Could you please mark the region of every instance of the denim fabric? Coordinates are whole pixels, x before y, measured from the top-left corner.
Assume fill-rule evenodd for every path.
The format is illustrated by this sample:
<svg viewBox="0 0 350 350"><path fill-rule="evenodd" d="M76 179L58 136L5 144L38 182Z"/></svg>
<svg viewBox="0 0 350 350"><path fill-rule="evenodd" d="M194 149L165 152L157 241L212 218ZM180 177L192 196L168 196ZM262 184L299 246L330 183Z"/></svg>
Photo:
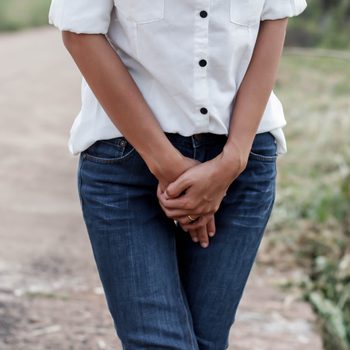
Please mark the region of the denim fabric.
<svg viewBox="0 0 350 350"><path fill-rule="evenodd" d="M99 274L116 331L125 350L151 349L204 350L223 350L228 348L229 331L235 320L236 311L253 264L275 200L275 190L277 147L275 138L269 131L255 136L246 169L232 182L215 216L216 234L210 238L209 247L203 248L197 243L170 218L165 215L158 202L156 191L158 182L134 147L123 137L97 141L80 154L77 175L79 197L83 215ZM220 153L227 140L227 136L207 133L188 136L166 133L169 140L182 154L202 162L212 159Z"/></svg>

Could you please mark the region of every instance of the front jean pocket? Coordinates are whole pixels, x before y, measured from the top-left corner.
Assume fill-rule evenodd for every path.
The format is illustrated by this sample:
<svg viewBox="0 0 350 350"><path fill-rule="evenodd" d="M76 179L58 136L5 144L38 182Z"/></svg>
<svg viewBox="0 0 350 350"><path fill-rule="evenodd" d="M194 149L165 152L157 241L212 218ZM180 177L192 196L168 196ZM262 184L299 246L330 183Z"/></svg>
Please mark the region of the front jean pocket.
<svg viewBox="0 0 350 350"><path fill-rule="evenodd" d="M260 133L255 135L255 136L249 156L249 158L260 161L271 162L275 162L278 156L277 151L277 143L275 137L269 132Z"/></svg>
<svg viewBox="0 0 350 350"><path fill-rule="evenodd" d="M260 19L264 4L264 0L230 0L230 21L241 26L245 26L248 27L256 25L260 23Z"/></svg>
<svg viewBox="0 0 350 350"><path fill-rule="evenodd" d="M106 163L106 164L123 162L127 160L132 157L136 150L126 139L124 136L114 138L105 140L98 140L82 152L82 157L88 160L99 163Z"/></svg>
<svg viewBox="0 0 350 350"><path fill-rule="evenodd" d="M136 23L145 23L160 20L164 18L164 6L165 0L114 0L115 5L118 13L125 16L129 20Z"/></svg>

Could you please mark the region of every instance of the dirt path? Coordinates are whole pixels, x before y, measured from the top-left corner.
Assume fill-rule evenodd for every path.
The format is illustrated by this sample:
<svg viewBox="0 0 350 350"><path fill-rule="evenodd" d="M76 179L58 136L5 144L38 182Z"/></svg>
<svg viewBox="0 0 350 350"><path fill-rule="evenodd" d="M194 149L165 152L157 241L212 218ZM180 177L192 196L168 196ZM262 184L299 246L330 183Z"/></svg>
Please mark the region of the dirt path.
<svg viewBox="0 0 350 350"><path fill-rule="evenodd" d="M121 349L116 338L100 286L80 211L76 189L75 175L77 159L69 154L67 143L69 130L80 104L80 76L71 59L61 43L59 32L54 28L41 28L20 33L0 35L0 103L1 107L0 130L0 194L0 241L0 349L5 350L16 350ZM276 270L263 268L257 263L253 270L237 315L237 319L231 333L231 350L293 350L321 350L322 346L314 325L315 319L308 305L292 298L279 290L272 282L279 276Z"/></svg>

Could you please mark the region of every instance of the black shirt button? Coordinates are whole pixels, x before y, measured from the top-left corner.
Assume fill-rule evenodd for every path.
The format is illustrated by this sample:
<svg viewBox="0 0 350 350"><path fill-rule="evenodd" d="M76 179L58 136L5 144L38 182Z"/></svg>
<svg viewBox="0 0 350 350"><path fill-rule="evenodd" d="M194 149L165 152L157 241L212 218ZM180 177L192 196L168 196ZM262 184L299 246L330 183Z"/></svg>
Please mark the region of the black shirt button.
<svg viewBox="0 0 350 350"><path fill-rule="evenodd" d="M200 12L200 16L203 18L207 17L207 12L203 10L201 11Z"/></svg>
<svg viewBox="0 0 350 350"><path fill-rule="evenodd" d="M201 59L199 62L199 65L202 67L206 66L207 62L205 59Z"/></svg>
<svg viewBox="0 0 350 350"><path fill-rule="evenodd" d="M203 114L207 114L208 112L209 111L205 108L203 106L200 110L201 113Z"/></svg>

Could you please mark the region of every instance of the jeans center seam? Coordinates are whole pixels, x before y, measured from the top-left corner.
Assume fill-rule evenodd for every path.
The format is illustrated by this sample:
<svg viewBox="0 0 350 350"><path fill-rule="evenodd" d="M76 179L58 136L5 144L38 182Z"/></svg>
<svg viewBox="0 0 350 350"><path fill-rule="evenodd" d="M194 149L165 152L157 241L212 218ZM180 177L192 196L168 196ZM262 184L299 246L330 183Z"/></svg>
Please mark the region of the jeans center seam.
<svg viewBox="0 0 350 350"><path fill-rule="evenodd" d="M180 292L180 299L184 307L187 323L190 339L192 346L193 350L198 350L198 347L195 346L195 341L196 341L192 335L192 331L188 314L189 309L188 311L186 307L186 306L182 292L182 285L178 269L176 269L176 276L178 284L180 289L179 294ZM174 248L176 251L176 240L173 241Z"/></svg>

